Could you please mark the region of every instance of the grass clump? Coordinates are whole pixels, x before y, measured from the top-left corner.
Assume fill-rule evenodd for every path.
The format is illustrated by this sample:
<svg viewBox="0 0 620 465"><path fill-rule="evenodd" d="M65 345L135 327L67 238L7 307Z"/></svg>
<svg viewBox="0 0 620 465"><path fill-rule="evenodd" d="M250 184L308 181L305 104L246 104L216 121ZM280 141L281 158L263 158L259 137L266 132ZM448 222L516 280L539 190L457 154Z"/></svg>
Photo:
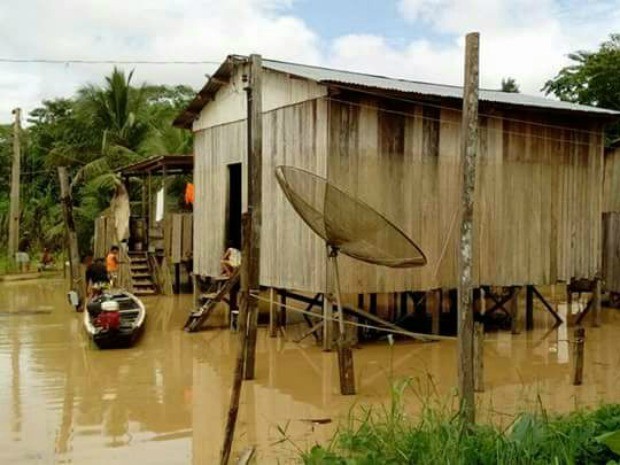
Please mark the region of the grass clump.
<svg viewBox="0 0 620 465"><path fill-rule="evenodd" d="M302 460L305 465L431 465L445 464L454 465L541 465L620 464L620 457L614 450L618 451L610 441L620 435L614 433L620 431L620 405L607 405L592 411L577 411L567 415L548 416L544 410L532 413L522 413L505 429L490 425L477 425L473 427L466 427L452 409L442 407L436 403L428 403L421 415L414 418L406 415L402 399L408 383L401 383L394 386L392 400L389 406L374 410L367 409L357 416L351 415L348 421L342 426L328 445L317 445L302 454Z"/></svg>

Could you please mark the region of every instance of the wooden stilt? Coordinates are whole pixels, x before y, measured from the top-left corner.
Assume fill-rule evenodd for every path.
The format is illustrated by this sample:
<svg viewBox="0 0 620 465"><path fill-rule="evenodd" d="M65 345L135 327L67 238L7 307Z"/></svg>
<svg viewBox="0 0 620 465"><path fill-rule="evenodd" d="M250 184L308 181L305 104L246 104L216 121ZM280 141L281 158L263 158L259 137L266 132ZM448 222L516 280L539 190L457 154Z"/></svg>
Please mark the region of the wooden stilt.
<svg viewBox="0 0 620 465"><path fill-rule="evenodd" d="M180 263L177 263L174 265L175 269L175 292L176 294L180 294Z"/></svg>
<svg viewBox="0 0 620 465"><path fill-rule="evenodd" d="M287 292L283 289L280 293L280 305L278 309L278 324L277 322L278 330L280 331L285 335L287 320L286 306L287 304Z"/></svg>
<svg viewBox="0 0 620 465"><path fill-rule="evenodd" d="M278 328L277 321L276 305L274 299L274 289L270 287L269 296L269 336L273 338L277 336L277 332Z"/></svg>
<svg viewBox="0 0 620 465"><path fill-rule="evenodd" d="M534 293L532 285L527 285L526 288L526 330L532 330L534 327L534 320L533 322L534 314Z"/></svg>
<svg viewBox="0 0 620 465"><path fill-rule="evenodd" d="M571 325L574 320L573 317L573 298L572 289L569 282L567 285L566 289L567 295L567 313L566 317L567 325Z"/></svg>
<svg viewBox="0 0 620 465"><path fill-rule="evenodd" d="M518 298L520 291L520 287L512 287L513 296L510 301L511 315L512 319L511 324L511 334L520 334L521 328L522 323L521 318L520 308L518 304Z"/></svg>
<svg viewBox="0 0 620 465"><path fill-rule="evenodd" d="M440 333L440 327L441 305L441 290L439 289L437 290L429 291L434 296L431 308L431 314L432 320L431 325L432 327L431 332L436 335Z"/></svg>
<svg viewBox="0 0 620 465"><path fill-rule="evenodd" d="M370 296L370 307L369 309L371 314L376 315L377 315L377 294L375 293L371 293Z"/></svg>
<svg viewBox="0 0 620 465"><path fill-rule="evenodd" d="M484 324L480 321L474 322L474 388L475 392L484 392Z"/></svg>
<svg viewBox="0 0 620 465"><path fill-rule="evenodd" d="M484 287L479 287L479 318L474 323L474 388L475 392L484 392L484 316L486 313L486 295Z"/></svg>
<svg viewBox="0 0 620 465"><path fill-rule="evenodd" d="M583 378L584 355L585 333L585 328L580 326L575 328L574 333L574 364L573 385L581 385Z"/></svg>
<svg viewBox="0 0 620 465"><path fill-rule="evenodd" d="M600 325L601 298L601 283L600 279L595 279L593 291L592 301L593 308L592 323L594 327L599 327Z"/></svg>
<svg viewBox="0 0 620 465"><path fill-rule="evenodd" d="M328 298L324 297L323 302L323 319L324 323L323 328L323 351L329 351L333 350L333 326L331 318L333 317L332 304Z"/></svg>
<svg viewBox="0 0 620 465"><path fill-rule="evenodd" d="M337 261L337 251L333 250L330 256L332 262L335 288L335 293L338 310L339 336L338 343L338 361L340 380L340 389L342 395L354 395L356 391L355 387L354 368L352 351L350 342L345 337L345 330L344 315L341 298L338 266Z"/></svg>

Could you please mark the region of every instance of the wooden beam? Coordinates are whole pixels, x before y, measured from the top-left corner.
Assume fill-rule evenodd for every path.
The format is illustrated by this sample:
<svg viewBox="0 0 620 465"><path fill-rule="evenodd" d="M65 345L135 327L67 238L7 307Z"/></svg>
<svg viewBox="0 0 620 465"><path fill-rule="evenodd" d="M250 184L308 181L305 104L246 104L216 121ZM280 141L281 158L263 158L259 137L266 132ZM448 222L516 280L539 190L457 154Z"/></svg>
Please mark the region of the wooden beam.
<svg viewBox="0 0 620 465"><path fill-rule="evenodd" d="M248 111L247 127L248 131L248 210L251 220L251 235L248 262L248 287L250 292L257 295L260 293L260 257L262 213L262 155L263 135L262 112L262 59L260 55L254 54L249 57L250 65L250 81L247 95ZM244 376L247 381L255 378L255 358L257 333L258 301L255 297L248 302L248 328L247 357Z"/></svg>
<svg viewBox="0 0 620 465"><path fill-rule="evenodd" d="M474 191L476 172L476 154L478 142L479 40L479 33L469 33L466 37L465 60L465 72L461 140L462 138L461 157L464 163L461 202L462 216L459 253L458 324L458 374L461 414L465 424L473 424L475 420L475 412L473 346L474 331L473 322L473 266L473 229Z"/></svg>
<svg viewBox="0 0 620 465"><path fill-rule="evenodd" d="M534 320L533 322L534 314L534 294L532 285L526 285L526 315L525 322L526 330L532 330L534 327Z"/></svg>
<svg viewBox="0 0 620 465"><path fill-rule="evenodd" d="M531 286L533 294L554 317L556 320L557 324L562 324L563 320L559 314L553 308L540 293L535 286ZM569 314L566 318L570 317L570 313ZM570 306L568 311L570 312Z"/></svg>

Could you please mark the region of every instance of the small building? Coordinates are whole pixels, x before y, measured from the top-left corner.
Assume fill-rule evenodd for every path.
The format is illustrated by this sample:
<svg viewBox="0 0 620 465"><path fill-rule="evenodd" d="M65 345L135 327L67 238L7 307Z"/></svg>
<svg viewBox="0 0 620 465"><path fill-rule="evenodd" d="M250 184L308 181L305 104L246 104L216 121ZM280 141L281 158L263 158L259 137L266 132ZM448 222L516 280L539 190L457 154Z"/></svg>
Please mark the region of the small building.
<svg viewBox="0 0 620 465"><path fill-rule="evenodd" d="M275 180L274 169L283 164L305 169L324 177L374 207L413 238L429 258L427 267L411 270L395 270L361 263L342 256L341 276L343 292L352 294L387 293L456 288L461 169L460 159L462 88L431 84L263 59L263 181L260 285L309 292L324 292L326 285L326 256L324 243L302 222L288 203ZM480 90L480 131L476 186L474 282L478 285L508 286L550 284L575 278L592 279L601 271L601 232L603 161L603 128L618 112L526 95ZM239 244L241 211L246 209L247 146L245 81L249 65L246 57L229 56L174 123L195 133L195 161L194 272L204 277L220 274L220 258L228 242Z"/></svg>
<svg viewBox="0 0 620 465"><path fill-rule="evenodd" d="M605 289L614 294L614 304L620 304L618 297L620 297L620 140L605 150L605 168L603 188L603 241L602 276Z"/></svg>
<svg viewBox="0 0 620 465"><path fill-rule="evenodd" d="M125 224L119 225L119 219L110 211L99 218L96 223L94 248L96 257L104 255L112 244L118 244L122 238L126 242L128 256L125 261L131 270L124 273L127 278L123 280L122 286L139 294L180 292L182 282L192 285L187 272L192 268L193 238L193 218L192 205L187 203L183 193L193 174L193 155L162 155L148 158L119 169L116 173L121 177L123 186L120 190L129 198L129 206L127 214L122 220Z"/></svg>

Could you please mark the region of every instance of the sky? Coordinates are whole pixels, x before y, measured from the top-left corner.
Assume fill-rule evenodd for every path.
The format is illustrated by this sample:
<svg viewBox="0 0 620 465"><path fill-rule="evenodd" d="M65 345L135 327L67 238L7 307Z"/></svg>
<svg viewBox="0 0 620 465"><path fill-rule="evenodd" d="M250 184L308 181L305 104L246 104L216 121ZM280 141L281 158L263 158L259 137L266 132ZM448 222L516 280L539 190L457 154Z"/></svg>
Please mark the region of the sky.
<svg viewBox="0 0 620 465"><path fill-rule="evenodd" d="M87 65L83 64L7 63L1 59L17 59L159 61L188 61L215 62L190 65L123 64L122 68L135 70L135 81L156 84L188 84L198 90L227 54L261 53L264 57L416 80L458 85L462 84L464 35L472 30L481 32L480 70L482 88L499 88L503 77L514 77L524 93L539 94L542 86L569 62L566 54L579 49L593 50L613 32L620 32L620 0L224 0L1 0L0 5L0 117L0 123L10 122L12 109L18 106L29 112L44 99L72 96L80 86L89 83L100 84L112 68L111 64Z"/></svg>

